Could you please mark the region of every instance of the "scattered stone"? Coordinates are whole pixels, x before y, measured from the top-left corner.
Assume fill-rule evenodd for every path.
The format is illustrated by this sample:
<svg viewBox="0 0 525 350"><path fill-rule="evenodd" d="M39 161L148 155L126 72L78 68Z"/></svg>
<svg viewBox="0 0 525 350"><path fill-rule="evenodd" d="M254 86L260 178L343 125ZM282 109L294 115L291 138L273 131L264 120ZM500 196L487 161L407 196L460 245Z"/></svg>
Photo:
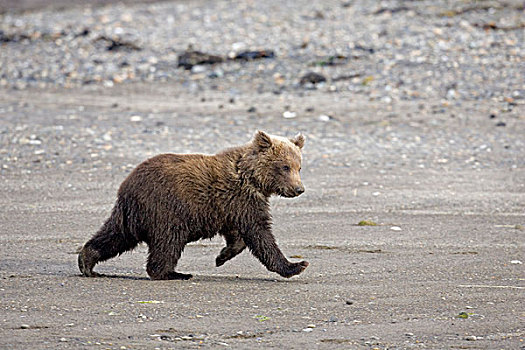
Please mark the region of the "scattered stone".
<svg viewBox="0 0 525 350"><path fill-rule="evenodd" d="M465 340L470 341L476 341L478 338L476 336L472 335L468 336L467 337L466 335Z"/></svg>
<svg viewBox="0 0 525 350"><path fill-rule="evenodd" d="M353 305L354 303L354 301L352 300L346 300L345 304L348 305Z"/></svg>
<svg viewBox="0 0 525 350"><path fill-rule="evenodd" d="M394 226L390 227L391 230L396 231L400 231L402 230L401 227L397 226Z"/></svg>
<svg viewBox="0 0 525 350"><path fill-rule="evenodd" d="M306 328L301 331L305 332L311 332L314 330L311 328Z"/></svg>
<svg viewBox="0 0 525 350"><path fill-rule="evenodd" d="M30 329L31 328L30 325L26 324L23 324L19 327L22 329Z"/></svg>
<svg viewBox="0 0 525 350"><path fill-rule="evenodd" d="M283 112L283 118L288 119L292 119L296 117L298 115L294 112L288 111L284 111L286 112Z"/></svg>
<svg viewBox="0 0 525 350"><path fill-rule="evenodd" d="M221 63L225 60L222 57L214 55L207 54L199 51L195 51L191 49L178 56L178 66L183 68L187 70L191 70L193 66L200 65Z"/></svg>
<svg viewBox="0 0 525 350"><path fill-rule="evenodd" d="M337 77L332 78L332 82L337 82L341 81L350 80L362 76L362 73L354 73L352 74L348 74L336 76Z"/></svg>
<svg viewBox="0 0 525 350"><path fill-rule="evenodd" d="M331 116L322 114L318 118L318 120L323 122L327 122L333 119Z"/></svg>
<svg viewBox="0 0 525 350"><path fill-rule="evenodd" d="M214 79L218 78L222 78L224 75L224 71L220 69L215 69L207 75L210 78Z"/></svg>
<svg viewBox="0 0 525 350"><path fill-rule="evenodd" d="M510 263L513 264L517 264L521 265L522 263L522 261L518 260L511 260Z"/></svg>
<svg viewBox="0 0 525 350"><path fill-rule="evenodd" d="M253 60L265 58L275 58L275 54L273 50L258 50L256 51L245 51L235 54L232 59L235 60L251 61Z"/></svg>
<svg viewBox="0 0 525 350"><path fill-rule="evenodd" d="M502 121L501 121L497 123L496 122L496 127L505 127L506 125L506 123Z"/></svg>
<svg viewBox="0 0 525 350"><path fill-rule="evenodd" d="M129 41L124 41L122 38L118 37L113 37L101 36L96 39L96 41L103 41L107 43L106 49L109 51L139 51L143 49L134 43Z"/></svg>
<svg viewBox="0 0 525 350"><path fill-rule="evenodd" d="M207 71L208 68L205 66L201 64L197 64L199 65L193 65L195 66L191 67L191 72L195 74L203 73L203 72Z"/></svg>
<svg viewBox="0 0 525 350"><path fill-rule="evenodd" d="M412 9L406 6L400 6L398 7L389 8L387 7L382 7L379 9L373 12L374 15L380 15L384 13L388 13L393 14L400 12L408 11Z"/></svg>
<svg viewBox="0 0 525 350"><path fill-rule="evenodd" d="M246 111L249 113L255 113L257 111L256 107L252 106Z"/></svg>
<svg viewBox="0 0 525 350"><path fill-rule="evenodd" d="M309 72L302 76L300 80L300 84L302 85L311 84L315 85L321 83L326 82L327 80L325 76L318 73L313 72Z"/></svg>

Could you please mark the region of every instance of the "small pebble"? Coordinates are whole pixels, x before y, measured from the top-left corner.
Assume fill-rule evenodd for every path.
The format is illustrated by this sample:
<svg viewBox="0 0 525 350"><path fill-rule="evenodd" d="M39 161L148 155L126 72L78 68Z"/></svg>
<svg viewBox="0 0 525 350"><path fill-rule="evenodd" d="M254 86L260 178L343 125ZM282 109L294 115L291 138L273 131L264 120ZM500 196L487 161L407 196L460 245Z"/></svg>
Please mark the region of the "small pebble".
<svg viewBox="0 0 525 350"><path fill-rule="evenodd" d="M294 112L288 111L286 111L283 113L283 117L286 119L291 119L296 117L298 115Z"/></svg>
<svg viewBox="0 0 525 350"><path fill-rule="evenodd" d="M397 226L394 226L390 227L391 230L396 231L400 231L402 230L401 227Z"/></svg>

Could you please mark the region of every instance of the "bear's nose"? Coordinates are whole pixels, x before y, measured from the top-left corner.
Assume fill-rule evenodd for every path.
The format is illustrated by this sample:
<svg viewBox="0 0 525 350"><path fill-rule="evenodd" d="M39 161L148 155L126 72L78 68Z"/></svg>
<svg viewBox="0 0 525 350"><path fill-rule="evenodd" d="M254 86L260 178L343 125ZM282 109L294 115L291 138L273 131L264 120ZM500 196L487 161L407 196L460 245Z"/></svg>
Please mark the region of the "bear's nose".
<svg viewBox="0 0 525 350"><path fill-rule="evenodd" d="M302 194L305 190L304 186L300 185L302 186L298 186L295 188L295 192L299 195Z"/></svg>

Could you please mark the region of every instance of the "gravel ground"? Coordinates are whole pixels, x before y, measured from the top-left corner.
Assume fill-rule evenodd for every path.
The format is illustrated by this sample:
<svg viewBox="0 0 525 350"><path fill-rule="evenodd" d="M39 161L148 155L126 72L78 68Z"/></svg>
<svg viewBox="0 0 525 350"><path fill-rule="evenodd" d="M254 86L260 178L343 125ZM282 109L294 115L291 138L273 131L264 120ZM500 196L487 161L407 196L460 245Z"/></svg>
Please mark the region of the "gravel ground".
<svg viewBox="0 0 525 350"><path fill-rule="evenodd" d="M56 349L79 348L110 349L227 347L400 349L413 348L522 349L525 341L523 283L525 204L525 47L524 10L522 1L297 1L293 2L167 1L150 3L97 1L97 5L41 1L30 4L0 0L0 203L0 347ZM75 251L96 231L110 211L119 184L137 163L160 152L215 152L222 148L247 142L257 128L289 137L301 130L307 137L302 174L307 191L296 200L272 199L275 234L286 256L307 259L311 265L302 275L287 281L267 271L247 252L217 270L212 263L223 245L221 238L189 245L180 261L180 271L194 273L193 281L149 282L144 271L145 246L101 265L99 270L112 278L89 279L78 276ZM378 226L357 226L360 220L373 220ZM194 62L181 66L190 51ZM212 65L195 59L221 61Z"/></svg>
<svg viewBox="0 0 525 350"><path fill-rule="evenodd" d="M297 91L301 75L312 71L323 74L328 81L319 89L330 91L349 91L389 102L393 100L416 100L431 97L450 101L492 99L499 101L524 98L524 9L522 1L420 1L416 2L398 1L381 2L355 1L298 2L288 3L276 2L185 1L128 6L120 5L60 11L44 11L23 15L4 13L0 26L1 52L0 85L20 89L31 87L74 87L93 84L102 84L109 87L130 81L175 82L185 85L193 91L211 86L231 90L243 83L258 91ZM193 49L227 58L241 51L267 49L275 52L275 58L249 63L230 61L210 67L198 66L189 71L178 68L177 57L191 45Z"/></svg>

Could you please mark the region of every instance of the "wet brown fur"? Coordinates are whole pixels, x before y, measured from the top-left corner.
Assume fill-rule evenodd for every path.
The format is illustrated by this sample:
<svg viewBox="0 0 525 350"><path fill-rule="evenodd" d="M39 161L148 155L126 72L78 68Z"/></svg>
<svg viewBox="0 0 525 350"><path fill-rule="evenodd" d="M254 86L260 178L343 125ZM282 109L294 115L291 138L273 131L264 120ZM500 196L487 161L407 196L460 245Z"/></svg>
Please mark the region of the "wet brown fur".
<svg viewBox="0 0 525 350"><path fill-rule="evenodd" d="M186 244L204 238L210 238L218 234L224 236L227 244L216 258L216 265L221 266L248 247L267 269L287 278L301 273L309 264L305 261L295 263L289 262L278 248L271 230L271 218L268 198L273 194L289 197L300 195L304 190L299 173L301 165L301 149L305 143L302 134L290 140L274 137L258 131L252 141L246 145L229 149L215 155L188 154L162 154L147 160L135 168L120 186L116 203L109 218L95 235L85 244L78 257L79 267L84 276L98 276L92 269L96 264L133 249L141 242L145 242L149 247L147 271L151 279L187 279L193 276L175 272L176 265Z"/></svg>

